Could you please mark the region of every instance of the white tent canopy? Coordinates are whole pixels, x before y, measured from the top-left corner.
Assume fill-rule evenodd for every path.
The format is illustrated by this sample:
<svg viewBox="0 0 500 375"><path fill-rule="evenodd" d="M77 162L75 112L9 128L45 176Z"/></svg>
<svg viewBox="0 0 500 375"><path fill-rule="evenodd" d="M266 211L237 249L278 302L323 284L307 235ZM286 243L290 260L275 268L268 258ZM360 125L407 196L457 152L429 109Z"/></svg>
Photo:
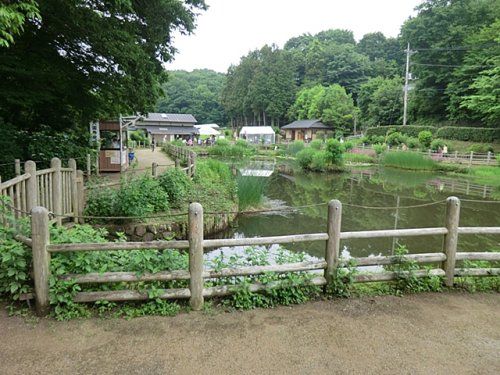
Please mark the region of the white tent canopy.
<svg viewBox="0 0 500 375"><path fill-rule="evenodd" d="M220 128L218 124L214 123L209 123L211 124L201 124L197 126L210 127L215 129L219 129Z"/></svg>
<svg viewBox="0 0 500 375"><path fill-rule="evenodd" d="M199 134L202 135L213 136L211 135L217 136L221 133L213 127L210 125L217 125L215 124L204 124L202 125L195 125L195 129L196 127L199 131Z"/></svg>
<svg viewBox="0 0 500 375"><path fill-rule="evenodd" d="M249 142L253 143L257 143L274 144L275 142L275 133L272 127L268 126L245 126L240 129L239 137L245 139Z"/></svg>

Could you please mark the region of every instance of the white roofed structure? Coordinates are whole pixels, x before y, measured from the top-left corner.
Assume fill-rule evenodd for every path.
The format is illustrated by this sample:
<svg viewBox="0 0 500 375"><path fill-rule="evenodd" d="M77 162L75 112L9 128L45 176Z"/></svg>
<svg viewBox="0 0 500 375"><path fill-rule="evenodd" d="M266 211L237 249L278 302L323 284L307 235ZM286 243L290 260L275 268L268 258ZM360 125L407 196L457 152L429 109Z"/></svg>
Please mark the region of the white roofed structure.
<svg viewBox="0 0 500 375"><path fill-rule="evenodd" d="M271 126L245 126L241 128L239 133L239 137L246 140L251 143L260 144L275 144L275 132Z"/></svg>

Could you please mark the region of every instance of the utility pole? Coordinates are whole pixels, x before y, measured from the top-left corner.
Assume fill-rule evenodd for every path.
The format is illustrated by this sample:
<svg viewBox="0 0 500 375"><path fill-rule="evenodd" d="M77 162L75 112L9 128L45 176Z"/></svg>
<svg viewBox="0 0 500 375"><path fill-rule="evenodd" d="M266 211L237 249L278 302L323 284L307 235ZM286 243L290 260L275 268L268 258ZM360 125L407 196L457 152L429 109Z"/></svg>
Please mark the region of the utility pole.
<svg viewBox="0 0 500 375"><path fill-rule="evenodd" d="M405 77L404 94L404 98L403 119L403 126L407 125L407 115L408 95L408 91L409 87L408 83L409 79L409 73L410 53L410 43L408 42L406 53L407 53L406 60L406 70Z"/></svg>

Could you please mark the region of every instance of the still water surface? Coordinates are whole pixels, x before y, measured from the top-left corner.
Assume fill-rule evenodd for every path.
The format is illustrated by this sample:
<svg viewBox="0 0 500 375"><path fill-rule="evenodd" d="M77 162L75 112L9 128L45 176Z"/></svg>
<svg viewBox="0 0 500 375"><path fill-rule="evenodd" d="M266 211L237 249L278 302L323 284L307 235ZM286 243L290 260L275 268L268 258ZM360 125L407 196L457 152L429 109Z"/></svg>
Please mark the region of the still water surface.
<svg viewBox="0 0 500 375"><path fill-rule="evenodd" d="M299 174L291 175L279 172L270 162L254 162L238 169L241 174L261 176L256 178L267 180L266 198L272 206L293 207L325 203L332 199L338 199L344 204L342 215L342 231L349 231L435 227L445 226L445 204L441 203L429 206L410 208L403 207L442 201L453 195L463 199L485 201L498 199L499 192L490 186L478 185L463 179L429 173L410 172L392 169L374 168L355 169L349 173L337 174ZM231 229L216 236L222 238L257 237L280 235L326 232L327 205L306 208L291 212L279 212L241 216ZM406 245L411 253L436 252L441 251L443 236L427 236L396 239L386 238L341 240L341 247L345 253L354 256L387 255L392 253L397 243ZM500 204L493 204L463 201L461 205L460 226L500 226ZM475 251L500 250L500 243L497 236L460 235L459 240L459 251ZM314 242L281 245L287 249L294 251L303 251L314 257L324 257L325 241ZM228 253L241 252L241 248L222 248L215 251ZM391 209L373 209L350 206L351 204L360 206L382 207ZM276 246L267 247L272 251Z"/></svg>

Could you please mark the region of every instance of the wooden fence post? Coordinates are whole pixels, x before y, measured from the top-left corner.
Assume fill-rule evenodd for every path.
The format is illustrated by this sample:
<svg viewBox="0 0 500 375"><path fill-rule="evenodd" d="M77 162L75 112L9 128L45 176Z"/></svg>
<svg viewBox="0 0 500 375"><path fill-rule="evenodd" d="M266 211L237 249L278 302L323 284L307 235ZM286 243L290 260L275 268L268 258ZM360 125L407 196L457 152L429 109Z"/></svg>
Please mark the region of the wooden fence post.
<svg viewBox="0 0 500 375"><path fill-rule="evenodd" d="M175 168L178 169L180 168L180 161L177 157L177 159L175 159Z"/></svg>
<svg viewBox="0 0 500 375"><path fill-rule="evenodd" d="M190 307L194 310L201 310L204 302L203 291L203 286L204 284L202 275L203 269L203 207L198 203L191 203L189 206L189 228L188 238L189 242L189 261L190 283Z"/></svg>
<svg viewBox="0 0 500 375"><path fill-rule="evenodd" d="M188 152L187 155L187 164L188 170L187 168L188 177L192 177L191 162L192 164L191 156L192 158L191 152Z"/></svg>
<svg viewBox="0 0 500 375"><path fill-rule="evenodd" d="M191 176L194 177L196 169L196 153L193 152L192 155L192 171Z"/></svg>
<svg viewBox="0 0 500 375"><path fill-rule="evenodd" d="M15 159L15 174L16 176L20 176L21 174L21 166L20 159Z"/></svg>
<svg viewBox="0 0 500 375"><path fill-rule="evenodd" d="M153 162L152 165L152 175L155 179L157 176L157 168L158 164L155 162Z"/></svg>
<svg viewBox="0 0 500 375"><path fill-rule="evenodd" d="M35 302L37 316L46 316L49 310L49 287L50 265L50 253L46 250L49 243L49 224L48 211L46 208L37 206L31 210L31 225L32 247L34 278Z"/></svg>
<svg viewBox="0 0 500 375"><path fill-rule="evenodd" d="M325 260L327 264L324 275L327 281L327 284L331 283L335 268L338 267L340 252L340 239L341 227L342 205L339 200L331 200L328 205L327 233L329 237L326 244L325 256Z"/></svg>
<svg viewBox="0 0 500 375"><path fill-rule="evenodd" d="M84 201L84 175L83 171L79 170L77 170L77 178L76 182L77 190L77 200L78 206L77 204L78 209L77 216L79 216L78 220L76 221L82 224L84 223L83 215Z"/></svg>
<svg viewBox="0 0 500 375"><path fill-rule="evenodd" d="M25 173L29 173L30 175L26 182L26 211L29 212L37 205L38 199L38 188L36 172L36 163L30 160L25 162L24 167Z"/></svg>
<svg viewBox="0 0 500 375"><path fill-rule="evenodd" d="M470 152L469 163L469 169L472 165L473 157L474 152L472 151Z"/></svg>
<svg viewBox="0 0 500 375"><path fill-rule="evenodd" d="M90 178L91 176L91 155L89 154L87 154L86 159L87 178Z"/></svg>
<svg viewBox="0 0 500 375"><path fill-rule="evenodd" d="M77 167L76 160L74 159L69 159L68 162L68 167L72 169L71 178L71 193L72 209L71 211L73 215L73 220L76 224L78 221L78 217L77 219L79 209L78 206L77 180Z"/></svg>
<svg viewBox="0 0 500 375"><path fill-rule="evenodd" d="M491 160L491 153L492 152L488 151L487 158L487 165L489 165Z"/></svg>
<svg viewBox="0 0 500 375"><path fill-rule="evenodd" d="M456 197L451 197L447 198L446 219L445 227L447 228L448 232L444 238L443 247L443 251L446 255L446 259L443 263L443 268L445 272L445 285L449 287L453 286L454 275L456 259L456 255L458 240L458 230L460 214L460 200Z"/></svg>
<svg viewBox="0 0 500 375"><path fill-rule="evenodd" d="M51 168L55 169L52 175L52 191L53 211L56 215L56 219L57 225L61 225L62 221L62 217L57 215L63 215L62 208L62 201L63 197L62 190L61 162L59 158L51 158Z"/></svg>

